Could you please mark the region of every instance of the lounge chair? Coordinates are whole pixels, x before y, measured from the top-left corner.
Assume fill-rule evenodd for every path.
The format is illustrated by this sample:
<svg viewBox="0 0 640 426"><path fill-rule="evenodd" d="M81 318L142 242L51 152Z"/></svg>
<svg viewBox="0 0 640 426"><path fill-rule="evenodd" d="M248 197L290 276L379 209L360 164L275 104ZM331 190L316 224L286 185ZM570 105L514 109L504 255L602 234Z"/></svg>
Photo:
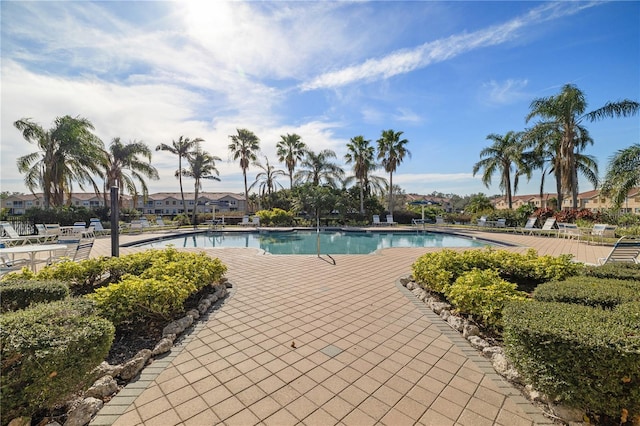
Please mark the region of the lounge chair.
<svg viewBox="0 0 640 426"><path fill-rule="evenodd" d="M56 241L58 237L58 233L50 233L47 228L45 224L36 224L36 229L38 232L38 239L43 243L47 243L54 242Z"/></svg>
<svg viewBox="0 0 640 426"><path fill-rule="evenodd" d="M615 238L615 231L617 227L616 225L602 224L594 224L592 230L590 231L590 235L599 238L601 243L606 238Z"/></svg>
<svg viewBox="0 0 640 426"><path fill-rule="evenodd" d="M445 223L444 218L440 216L436 216L435 223L438 226L445 225Z"/></svg>
<svg viewBox="0 0 640 426"><path fill-rule="evenodd" d="M260 220L259 216L256 216L252 217L252 225L256 227L259 227L260 225Z"/></svg>
<svg viewBox="0 0 640 426"><path fill-rule="evenodd" d="M94 232L96 236L105 235L106 235L110 234L110 230L104 228L99 218L91 218L90 221L90 227L93 227Z"/></svg>
<svg viewBox="0 0 640 426"><path fill-rule="evenodd" d="M142 233L144 228L143 224L141 220L132 220L128 228L131 233Z"/></svg>
<svg viewBox="0 0 640 426"><path fill-rule="evenodd" d="M499 218L495 223L495 227L498 228L506 228L506 218Z"/></svg>
<svg viewBox="0 0 640 426"><path fill-rule="evenodd" d="M565 238L575 238L579 241L582 235L581 231L577 225L578 224L566 223L558 223L558 238L562 237Z"/></svg>
<svg viewBox="0 0 640 426"><path fill-rule="evenodd" d="M372 218L372 225L375 226L379 226L383 224L380 222L380 218L379 215L373 215Z"/></svg>
<svg viewBox="0 0 640 426"><path fill-rule="evenodd" d="M20 236L11 223L6 221L0 222L0 227L2 231L2 237L1 242L5 244L5 246L17 245L21 245L26 244L31 242L31 238L28 236Z"/></svg>
<svg viewBox="0 0 640 426"><path fill-rule="evenodd" d="M63 238L58 239L57 244L66 246L66 248L64 249L55 250L51 255L46 261L47 265L59 262L65 259L73 260L75 255L76 249L80 243L80 238Z"/></svg>
<svg viewBox="0 0 640 426"><path fill-rule="evenodd" d="M531 231L532 233L545 234L549 234L556 233L557 231L557 226L556 219L554 218L547 218L541 229L532 229Z"/></svg>
<svg viewBox="0 0 640 426"><path fill-rule="evenodd" d="M487 217L485 216L481 216L477 221L477 226L479 227L483 227L487 226Z"/></svg>
<svg viewBox="0 0 640 426"><path fill-rule="evenodd" d="M425 220L421 219L417 219L416 218L412 219L412 225L417 226L421 226L425 224L426 223Z"/></svg>
<svg viewBox="0 0 640 426"><path fill-rule="evenodd" d="M248 215L244 215L241 222L238 224L241 226L248 226L252 224L249 221L249 217Z"/></svg>
<svg viewBox="0 0 640 426"><path fill-rule="evenodd" d="M537 222L537 217L529 217L524 227L519 229L519 231L524 235L527 231L530 235L536 230L535 226Z"/></svg>
<svg viewBox="0 0 640 426"><path fill-rule="evenodd" d="M386 216L386 225L394 226L398 223L393 220L393 215L391 214L387 215Z"/></svg>
<svg viewBox="0 0 640 426"><path fill-rule="evenodd" d="M15 259L15 257L11 258L6 254L0 252L0 275L10 272L20 271L24 266L30 267L30 260L25 258L21 258Z"/></svg>
<svg viewBox="0 0 640 426"><path fill-rule="evenodd" d="M638 257L640 254L640 239L629 239L624 236L623 235L615 244L613 248L607 257L598 259L598 264L603 265L610 263L619 262L636 263L636 264L640 263Z"/></svg>

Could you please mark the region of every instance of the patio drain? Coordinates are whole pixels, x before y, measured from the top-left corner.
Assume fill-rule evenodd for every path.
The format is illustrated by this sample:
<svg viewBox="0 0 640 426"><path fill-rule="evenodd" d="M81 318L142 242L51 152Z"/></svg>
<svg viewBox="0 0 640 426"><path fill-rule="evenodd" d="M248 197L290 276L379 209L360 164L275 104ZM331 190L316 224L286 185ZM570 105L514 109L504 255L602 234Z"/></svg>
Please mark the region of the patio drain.
<svg viewBox="0 0 640 426"><path fill-rule="evenodd" d="M328 356L333 357L337 356L338 355L343 352L343 350L333 345L330 345L320 350L320 352L321 352Z"/></svg>

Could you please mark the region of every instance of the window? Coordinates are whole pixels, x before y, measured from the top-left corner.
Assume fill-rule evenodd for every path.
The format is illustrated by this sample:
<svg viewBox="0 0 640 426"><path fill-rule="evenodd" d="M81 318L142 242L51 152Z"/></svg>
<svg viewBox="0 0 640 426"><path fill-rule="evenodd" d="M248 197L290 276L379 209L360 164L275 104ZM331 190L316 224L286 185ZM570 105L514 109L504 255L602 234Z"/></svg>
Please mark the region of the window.
<svg viewBox="0 0 640 426"><path fill-rule="evenodd" d="M176 206L174 205L176 205L176 201L174 201L176 200L172 201L172 205ZM175 210L174 211L175 213Z"/></svg>

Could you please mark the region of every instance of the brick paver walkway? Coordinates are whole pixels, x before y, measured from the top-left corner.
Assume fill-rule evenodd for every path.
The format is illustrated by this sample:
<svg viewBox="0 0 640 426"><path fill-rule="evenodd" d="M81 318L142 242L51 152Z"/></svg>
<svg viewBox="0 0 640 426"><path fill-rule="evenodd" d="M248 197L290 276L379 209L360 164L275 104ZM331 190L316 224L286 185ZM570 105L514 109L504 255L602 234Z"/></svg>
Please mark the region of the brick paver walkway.
<svg viewBox="0 0 640 426"><path fill-rule="evenodd" d="M220 258L229 268L227 276L234 285L232 293L222 305L167 357L156 361L103 408L92 425L254 425L328 425L413 424L436 425L526 425L551 423L515 389L493 372L490 363L396 283L400 276L407 275L414 260L430 249L387 249L371 255L339 255L333 257L264 255L253 249L210 249L211 254ZM608 252L609 248L546 237L475 233L522 245L509 250L522 251L534 246L542 254L574 253L579 260L593 263ZM110 254L109 238L99 238L91 255ZM136 250L123 248L121 254Z"/></svg>

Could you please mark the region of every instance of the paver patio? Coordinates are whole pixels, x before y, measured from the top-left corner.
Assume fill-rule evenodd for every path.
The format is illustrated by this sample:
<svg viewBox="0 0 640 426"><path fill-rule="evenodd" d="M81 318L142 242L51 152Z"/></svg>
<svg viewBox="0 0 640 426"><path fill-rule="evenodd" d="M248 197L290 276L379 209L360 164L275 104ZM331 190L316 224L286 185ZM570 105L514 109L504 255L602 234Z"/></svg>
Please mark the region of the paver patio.
<svg viewBox="0 0 640 426"><path fill-rule="evenodd" d="M229 267L227 276L234 286L228 299L202 323L167 357L157 360L104 407L91 424L97 425L254 425L314 425L422 424L427 425L528 425L553 423L493 371L490 363L396 282L399 277L410 273L410 266L418 256L433 249L409 249L393 248L369 255L339 255L328 257L262 254L256 249L207 249ZM593 263L611 249L555 238L466 231L475 235L520 245L507 249L522 252L532 246L542 254L573 253L577 260ZM111 254L109 237L98 239L91 255ZM121 255L140 249L120 248ZM122 236L121 242L139 237Z"/></svg>

